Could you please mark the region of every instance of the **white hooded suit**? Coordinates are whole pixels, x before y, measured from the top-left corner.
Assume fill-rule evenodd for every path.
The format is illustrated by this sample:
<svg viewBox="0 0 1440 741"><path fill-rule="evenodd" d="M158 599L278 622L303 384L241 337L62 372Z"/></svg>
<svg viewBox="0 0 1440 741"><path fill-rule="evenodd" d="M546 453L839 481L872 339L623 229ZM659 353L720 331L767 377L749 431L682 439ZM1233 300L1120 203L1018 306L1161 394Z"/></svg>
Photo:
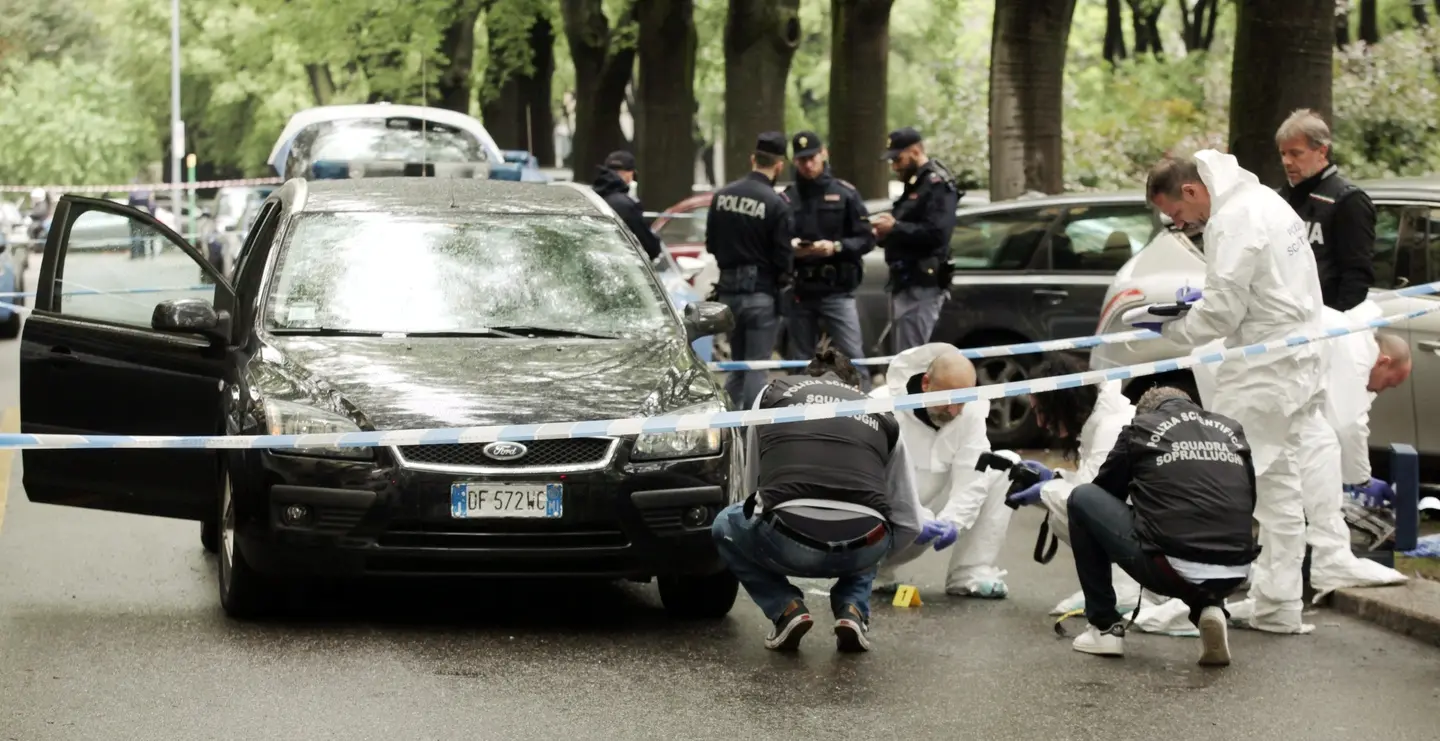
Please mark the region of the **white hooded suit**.
<svg viewBox="0 0 1440 741"><path fill-rule="evenodd" d="M916 417L912 410L896 410L895 416L921 505L927 518L949 521L961 532L951 552L946 584L947 592L954 594L986 594L1007 574L994 565L1002 547L1012 511L1003 503L1010 483L1005 472L996 470L975 471L979 456L990 449L986 427L989 405L984 401L965 404L960 415L937 430ZM887 385L871 391L872 397L903 396L912 377L924 374L934 358L957 350L947 343L931 343L907 350L894 357L887 375ZM932 545L898 544L882 564L875 585L883 589L897 583L896 568L923 555Z"/></svg>
<svg viewBox="0 0 1440 741"><path fill-rule="evenodd" d="M1323 304L1316 264L1303 222L1283 198L1241 167L1233 156L1208 149L1196 154L1200 175L1211 196L1211 214L1204 231L1206 270L1203 298L1186 315L1162 326L1165 338L1197 348L1222 337L1227 348L1271 341L1320 329ZM1256 602L1250 626L1280 633L1308 632L1311 628L1302 624L1302 566L1305 542L1305 522L1299 454L1305 424L1323 416L1325 363L1321 348L1314 343L1223 361L1215 370L1217 388L1224 389L1208 407L1241 423L1252 446L1257 485L1256 517L1262 551L1253 565L1250 595Z"/></svg>

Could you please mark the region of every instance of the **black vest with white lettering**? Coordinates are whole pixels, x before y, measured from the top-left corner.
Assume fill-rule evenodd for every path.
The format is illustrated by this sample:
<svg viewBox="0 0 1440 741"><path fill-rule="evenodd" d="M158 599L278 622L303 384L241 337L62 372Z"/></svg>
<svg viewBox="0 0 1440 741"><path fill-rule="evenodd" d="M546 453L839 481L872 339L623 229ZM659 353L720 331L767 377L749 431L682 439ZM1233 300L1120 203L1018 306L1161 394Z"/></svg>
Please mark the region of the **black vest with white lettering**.
<svg viewBox="0 0 1440 741"><path fill-rule="evenodd" d="M1337 203L1360 189L1341 176L1336 165L1330 165L1319 174L1290 188L1282 188L1282 193L1306 225L1308 239L1314 252L1324 303L1328 306L1334 304L1339 287L1340 273L1333 257L1336 247L1333 226Z"/></svg>
<svg viewBox="0 0 1440 741"><path fill-rule="evenodd" d="M1240 424L1231 418L1209 412L1188 400L1173 399L1162 402L1154 412L1137 415L1123 431L1131 482L1128 492L1110 492L1118 497L1129 496L1133 505L1135 529L1145 551L1197 562L1222 565L1242 565L1252 562L1258 553L1251 528L1256 496L1250 447Z"/></svg>
<svg viewBox="0 0 1440 741"><path fill-rule="evenodd" d="M792 499L820 499L840 501L866 506L889 518L886 469L898 439L898 426L892 414L870 414L758 426L759 444L758 490L766 509ZM761 395L761 409L868 399L865 394L840 382L832 373L820 377L790 376L772 382Z"/></svg>

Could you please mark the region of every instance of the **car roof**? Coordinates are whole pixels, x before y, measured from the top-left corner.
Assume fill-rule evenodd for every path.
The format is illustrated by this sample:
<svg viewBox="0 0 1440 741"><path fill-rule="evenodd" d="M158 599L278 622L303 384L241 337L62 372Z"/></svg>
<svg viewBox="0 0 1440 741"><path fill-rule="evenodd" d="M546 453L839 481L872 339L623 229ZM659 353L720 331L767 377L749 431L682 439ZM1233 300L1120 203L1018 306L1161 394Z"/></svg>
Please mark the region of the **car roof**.
<svg viewBox="0 0 1440 741"><path fill-rule="evenodd" d="M1411 177L1409 178L1390 178L1378 180L1361 180L1354 183L1373 198L1413 198L1427 200L1440 200L1440 178L1430 177Z"/></svg>
<svg viewBox="0 0 1440 741"><path fill-rule="evenodd" d="M982 201L973 205L966 205L965 200L961 199L957 212L962 215L996 213L1050 207L1071 206L1122 205L1145 205L1143 190L1126 191L1076 192L1053 195L1027 196L999 201L989 202ZM871 211L890 210L890 202L879 199L866 200L866 205Z"/></svg>
<svg viewBox="0 0 1440 741"><path fill-rule="evenodd" d="M291 212L371 212L409 214L464 213L607 216L605 212L583 192L575 188L546 184L484 179L394 177L302 181L291 180L286 190L304 189L304 195L291 207Z"/></svg>
<svg viewBox="0 0 1440 741"><path fill-rule="evenodd" d="M496 163L504 161L501 150L478 119L452 110L434 107L378 103L366 104L319 106L297 112L290 119L273 146L267 162L273 167L282 150L304 129L315 124L335 121L383 117L399 117L423 119L465 131L478 139L489 157Z"/></svg>

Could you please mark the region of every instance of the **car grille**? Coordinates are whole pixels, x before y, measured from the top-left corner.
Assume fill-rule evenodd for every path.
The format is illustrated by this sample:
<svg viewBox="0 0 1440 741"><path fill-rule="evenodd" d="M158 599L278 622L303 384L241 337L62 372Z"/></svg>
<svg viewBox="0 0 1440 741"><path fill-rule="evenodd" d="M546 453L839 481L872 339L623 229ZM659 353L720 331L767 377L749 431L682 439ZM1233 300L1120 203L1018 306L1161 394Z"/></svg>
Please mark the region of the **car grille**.
<svg viewBox="0 0 1440 741"><path fill-rule="evenodd" d="M405 464L418 468L441 467L462 469L511 470L579 470L603 467L610 459L616 440L604 438L577 438L573 439L542 440L525 442L526 454L510 460L495 460L484 454L486 443L472 443L401 446L397 449Z"/></svg>

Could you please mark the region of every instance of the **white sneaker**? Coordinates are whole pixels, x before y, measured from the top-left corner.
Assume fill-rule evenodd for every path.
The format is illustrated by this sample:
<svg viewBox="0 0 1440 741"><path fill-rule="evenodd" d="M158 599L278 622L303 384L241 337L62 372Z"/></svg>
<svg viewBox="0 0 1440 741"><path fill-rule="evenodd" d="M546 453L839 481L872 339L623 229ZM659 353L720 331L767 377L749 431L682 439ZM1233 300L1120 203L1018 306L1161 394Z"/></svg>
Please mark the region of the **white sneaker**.
<svg viewBox="0 0 1440 741"><path fill-rule="evenodd" d="M1227 620L1222 609L1216 606L1203 608L1199 620L1199 628L1202 650L1198 663L1203 666L1228 666L1231 662L1228 640Z"/></svg>
<svg viewBox="0 0 1440 741"><path fill-rule="evenodd" d="M1107 630L1102 632L1093 625L1087 627L1086 631L1077 637L1072 644L1073 649L1080 652L1094 655L1120 657L1124 655L1123 641L1124 635L1124 629L1123 624L1117 623Z"/></svg>

